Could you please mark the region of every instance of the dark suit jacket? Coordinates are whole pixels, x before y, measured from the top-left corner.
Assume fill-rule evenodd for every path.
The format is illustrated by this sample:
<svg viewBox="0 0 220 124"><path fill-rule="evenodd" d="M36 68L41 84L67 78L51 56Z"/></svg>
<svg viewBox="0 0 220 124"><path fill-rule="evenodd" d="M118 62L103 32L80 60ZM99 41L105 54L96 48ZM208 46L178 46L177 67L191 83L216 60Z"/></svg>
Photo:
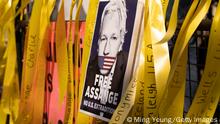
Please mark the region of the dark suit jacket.
<svg viewBox="0 0 220 124"><path fill-rule="evenodd" d="M123 86L123 81L126 68L128 56L129 55L125 52L122 51L118 53L117 58L116 64L113 77L111 86L113 90L111 91L115 92L118 92L122 90ZM86 83L91 86L93 86L95 78L96 73L101 75L100 70L99 72L98 61L98 55L94 60L89 63L87 71ZM118 93L121 94L121 93L122 92Z"/></svg>

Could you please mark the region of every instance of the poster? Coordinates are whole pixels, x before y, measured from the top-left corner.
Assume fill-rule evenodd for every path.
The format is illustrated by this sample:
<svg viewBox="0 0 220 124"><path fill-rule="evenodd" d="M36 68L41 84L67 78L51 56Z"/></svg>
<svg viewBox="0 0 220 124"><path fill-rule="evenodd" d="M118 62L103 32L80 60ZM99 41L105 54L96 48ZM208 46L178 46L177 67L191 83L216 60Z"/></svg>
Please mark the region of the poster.
<svg viewBox="0 0 220 124"><path fill-rule="evenodd" d="M83 92L80 107L80 111L87 114L91 116L108 122L110 119L114 111L119 103L127 84L130 80L134 69L135 61L135 57L137 49L138 40L138 36L140 21L140 13L137 13L137 9L139 9L137 0L100 0L99 2L95 26L89 60L87 66L85 79Z"/></svg>

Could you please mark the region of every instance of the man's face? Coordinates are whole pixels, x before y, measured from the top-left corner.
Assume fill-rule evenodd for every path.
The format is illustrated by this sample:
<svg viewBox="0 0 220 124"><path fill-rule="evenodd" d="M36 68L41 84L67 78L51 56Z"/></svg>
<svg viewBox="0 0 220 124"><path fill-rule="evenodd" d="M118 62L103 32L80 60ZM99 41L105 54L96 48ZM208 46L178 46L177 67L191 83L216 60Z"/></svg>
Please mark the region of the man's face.
<svg viewBox="0 0 220 124"><path fill-rule="evenodd" d="M99 63L100 72L103 74L108 74L111 69L113 64L114 64L116 58L119 51L119 49L122 44L120 34L120 23L118 10L114 12L109 13L104 17L103 21L102 30L101 28L101 33L98 45L98 49Z"/></svg>

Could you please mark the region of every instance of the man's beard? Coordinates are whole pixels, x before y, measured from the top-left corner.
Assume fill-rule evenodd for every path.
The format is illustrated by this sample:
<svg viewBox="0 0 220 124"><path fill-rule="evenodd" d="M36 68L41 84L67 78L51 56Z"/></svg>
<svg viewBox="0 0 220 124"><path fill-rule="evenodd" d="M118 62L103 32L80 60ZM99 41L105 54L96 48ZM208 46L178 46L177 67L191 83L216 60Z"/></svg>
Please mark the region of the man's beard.
<svg viewBox="0 0 220 124"><path fill-rule="evenodd" d="M102 56L98 56L98 64L100 71L101 74L105 75L109 74L110 70L111 70L114 63L116 59L116 57Z"/></svg>

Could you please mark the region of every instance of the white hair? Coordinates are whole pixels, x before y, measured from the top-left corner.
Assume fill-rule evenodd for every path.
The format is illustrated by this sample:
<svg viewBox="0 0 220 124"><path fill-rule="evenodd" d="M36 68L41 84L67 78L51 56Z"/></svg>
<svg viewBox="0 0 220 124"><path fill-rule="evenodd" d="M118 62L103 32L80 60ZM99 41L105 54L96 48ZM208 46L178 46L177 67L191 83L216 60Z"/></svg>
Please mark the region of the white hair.
<svg viewBox="0 0 220 124"><path fill-rule="evenodd" d="M125 0L110 0L110 1L105 7L102 14L101 20L100 31L100 35L102 30L103 25L103 21L105 17L108 13L116 12L116 10L119 14L120 26L120 35L122 44L124 43L124 39L126 32L127 34L126 25L127 14L126 11L126 5ZM122 48L121 46L120 51Z"/></svg>

